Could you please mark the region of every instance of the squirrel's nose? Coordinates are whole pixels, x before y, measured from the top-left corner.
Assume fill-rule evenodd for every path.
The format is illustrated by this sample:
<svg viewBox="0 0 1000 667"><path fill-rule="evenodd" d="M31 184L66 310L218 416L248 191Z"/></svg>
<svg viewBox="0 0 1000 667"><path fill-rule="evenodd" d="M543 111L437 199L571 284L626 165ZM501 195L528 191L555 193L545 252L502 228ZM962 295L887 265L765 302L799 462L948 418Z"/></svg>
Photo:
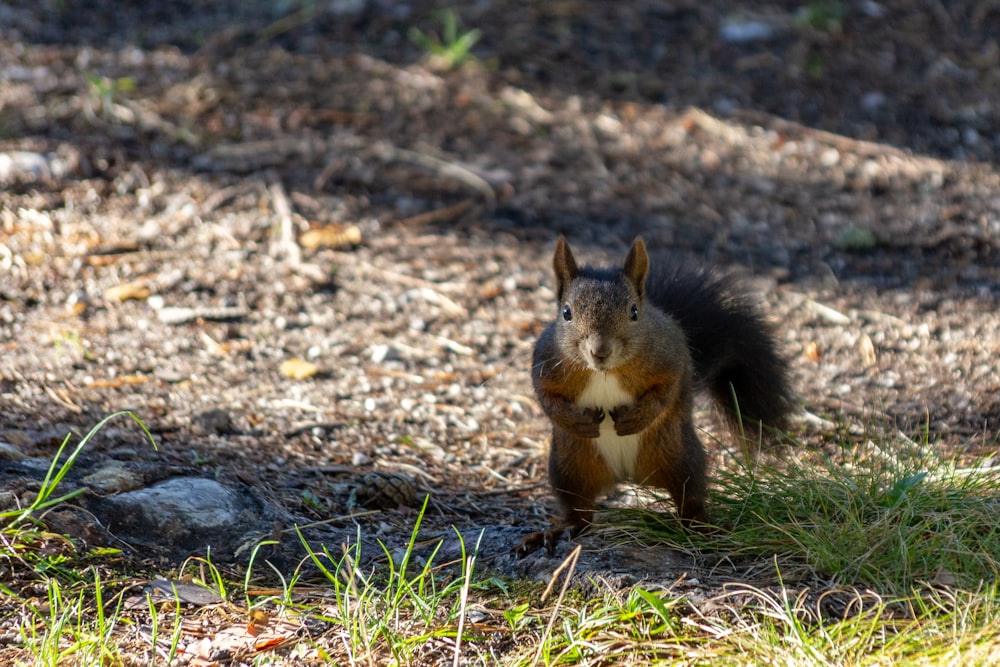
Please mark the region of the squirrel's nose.
<svg viewBox="0 0 1000 667"><path fill-rule="evenodd" d="M586 349L588 354L596 361L601 362L608 360L611 356L613 351L613 346L611 341L605 338L588 340Z"/></svg>

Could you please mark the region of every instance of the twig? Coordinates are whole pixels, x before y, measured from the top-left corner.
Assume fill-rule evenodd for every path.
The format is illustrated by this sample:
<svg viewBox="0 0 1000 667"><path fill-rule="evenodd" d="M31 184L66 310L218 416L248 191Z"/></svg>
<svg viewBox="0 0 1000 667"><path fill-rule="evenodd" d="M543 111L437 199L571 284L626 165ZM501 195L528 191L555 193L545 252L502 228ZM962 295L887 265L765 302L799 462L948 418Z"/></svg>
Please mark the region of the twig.
<svg viewBox="0 0 1000 667"><path fill-rule="evenodd" d="M869 157L880 156L890 156L928 168L935 167L939 169L943 166L941 161L933 158L918 156L886 144L847 137L768 114L764 112L748 110L738 110L731 115L733 121L758 125L792 137L806 137L844 152L850 152ZM684 119L704 131L714 135L729 143L736 143L747 136L742 128L734 127L734 123L719 119L697 107L688 107L684 113Z"/></svg>
<svg viewBox="0 0 1000 667"><path fill-rule="evenodd" d="M441 307L449 316L462 317L468 317L468 310L443 294L439 289L443 285L394 271L381 268L369 263L359 261L357 265L363 272L370 272L376 274L382 282L394 282L404 286L415 288L414 295ZM457 283L446 283L450 286L458 287Z"/></svg>
<svg viewBox="0 0 1000 667"><path fill-rule="evenodd" d="M807 303L816 315L825 320L834 324L843 326L848 324L852 321L850 317L830 307L810 299Z"/></svg>
<svg viewBox="0 0 1000 667"><path fill-rule="evenodd" d="M420 286L408 291L408 295L413 295L441 307L449 316L466 318L469 312L462 306L435 289L424 286Z"/></svg>
<svg viewBox="0 0 1000 667"><path fill-rule="evenodd" d="M273 208L278 218L280 232L277 244L272 248L271 255L276 256L285 255L293 266L299 266L301 262L301 249L298 244L295 237L294 223L291 205L281 181L277 174L270 171L267 176L268 184L268 190L271 196Z"/></svg>
<svg viewBox="0 0 1000 667"><path fill-rule="evenodd" d="M382 281L395 282L408 287L424 288L432 291L436 291L440 284L406 274L391 270L382 268L370 263L365 262L359 258L356 266L363 272L375 274ZM453 286L458 290L458 283L447 283L451 286Z"/></svg>
<svg viewBox="0 0 1000 667"><path fill-rule="evenodd" d="M247 316L249 311L244 307L197 307L193 308L165 306L155 311L159 322L170 325L178 325L199 319L217 321L224 321L237 320Z"/></svg>
<svg viewBox="0 0 1000 667"><path fill-rule="evenodd" d="M551 616L544 632L539 642L532 664L537 665L541 659L544 647L553 629L559 610L567 592L583 546L578 544L571 553L553 573L552 577L541 599L544 603L550 593L556 581L562 572L568 569L558 598L553 608Z"/></svg>
<svg viewBox="0 0 1000 667"><path fill-rule="evenodd" d="M80 406L73 402L65 391L61 389L57 390L54 390L46 385L45 390L52 399L61 405L75 413L80 414L83 410Z"/></svg>
<svg viewBox="0 0 1000 667"><path fill-rule="evenodd" d="M463 635L468 601L469 590L471 583L471 575L475 560L475 554L467 556L466 560L465 577L460 592L460 604L458 626L453 658L453 667L459 667L460 663L462 639Z"/></svg>
<svg viewBox="0 0 1000 667"><path fill-rule="evenodd" d="M430 211L412 216L395 220L394 224L410 226L421 226L436 223L448 222L459 218L466 213L473 207L474 203L472 199L466 199L454 205L447 207Z"/></svg>
<svg viewBox="0 0 1000 667"><path fill-rule="evenodd" d="M294 29L306 24L316 16L317 11L314 3L305 3L304 7L296 11L287 14L261 29L254 42L255 47L260 45Z"/></svg>
<svg viewBox="0 0 1000 667"><path fill-rule="evenodd" d="M487 181L467 168L431 155L397 147L387 143L381 142L376 147L376 153L384 160L388 162L397 161L413 164L430 170L443 176L451 178L467 185L482 195L489 215L495 210L496 198L494 190Z"/></svg>
<svg viewBox="0 0 1000 667"><path fill-rule="evenodd" d="M210 195L200 204L199 209L201 215L206 216L215 211L215 210L229 201L254 190L258 186L250 181L243 181L235 185L216 190Z"/></svg>

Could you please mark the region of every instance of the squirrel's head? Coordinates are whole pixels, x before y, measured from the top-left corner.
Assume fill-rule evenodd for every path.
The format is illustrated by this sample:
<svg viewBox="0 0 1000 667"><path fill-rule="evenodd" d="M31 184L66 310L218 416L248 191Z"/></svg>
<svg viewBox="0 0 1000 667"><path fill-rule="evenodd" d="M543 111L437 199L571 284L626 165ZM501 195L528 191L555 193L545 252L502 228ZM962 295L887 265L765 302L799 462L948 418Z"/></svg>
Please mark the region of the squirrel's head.
<svg viewBox="0 0 1000 667"><path fill-rule="evenodd" d="M578 266L564 237L560 237L557 242L553 262L557 285L558 310L557 317L557 330L560 347L571 359L594 371L609 371L630 361L639 348L642 333L645 287L649 266L649 259L642 239L636 238L621 269L604 269Z"/></svg>

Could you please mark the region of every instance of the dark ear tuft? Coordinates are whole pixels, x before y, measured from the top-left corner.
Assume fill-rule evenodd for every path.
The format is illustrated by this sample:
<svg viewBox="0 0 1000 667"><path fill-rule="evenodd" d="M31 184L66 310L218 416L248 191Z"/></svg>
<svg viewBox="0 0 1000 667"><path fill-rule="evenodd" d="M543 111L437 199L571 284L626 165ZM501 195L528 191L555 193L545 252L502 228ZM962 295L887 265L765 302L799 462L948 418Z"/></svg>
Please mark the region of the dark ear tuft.
<svg viewBox="0 0 1000 667"><path fill-rule="evenodd" d="M631 282L636 292L641 299L645 294L645 284L649 269L649 261L644 242L641 238L636 238L626 258L622 272L625 279Z"/></svg>
<svg viewBox="0 0 1000 667"><path fill-rule="evenodd" d="M557 283L557 298L561 304L570 284L578 275L578 268L572 253L564 236L560 236L557 241L553 259L553 266Z"/></svg>

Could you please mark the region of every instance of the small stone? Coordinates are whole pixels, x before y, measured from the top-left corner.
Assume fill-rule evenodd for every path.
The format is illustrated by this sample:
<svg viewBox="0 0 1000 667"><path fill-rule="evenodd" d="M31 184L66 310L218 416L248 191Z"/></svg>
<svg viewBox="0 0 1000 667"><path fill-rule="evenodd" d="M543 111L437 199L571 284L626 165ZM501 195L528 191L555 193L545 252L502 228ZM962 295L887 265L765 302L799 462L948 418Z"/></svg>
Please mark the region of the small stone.
<svg viewBox="0 0 1000 667"><path fill-rule="evenodd" d="M835 148L831 147L823 151L820 156L820 161L823 166L828 168L836 166L840 162L841 156L839 151Z"/></svg>
<svg viewBox="0 0 1000 667"><path fill-rule="evenodd" d="M8 442L0 441L0 461L8 461L8 462L25 460L27 457L25 453L21 451L18 447Z"/></svg>
<svg viewBox="0 0 1000 667"><path fill-rule="evenodd" d="M229 435L237 432L231 412L223 408L215 408L203 412L198 415L195 420L198 427L203 434Z"/></svg>
<svg viewBox="0 0 1000 667"><path fill-rule="evenodd" d="M731 20L723 24L719 31L720 40L727 43L745 43L768 40L775 36L776 30L769 24L759 20Z"/></svg>
<svg viewBox="0 0 1000 667"><path fill-rule="evenodd" d="M385 361L399 361L403 359L403 355L399 349L393 346L385 344L377 344L372 347L371 356L372 361L376 363L381 363Z"/></svg>
<svg viewBox="0 0 1000 667"><path fill-rule="evenodd" d="M0 491L0 511L16 510L19 506L17 495L13 492L9 491Z"/></svg>
<svg viewBox="0 0 1000 667"><path fill-rule="evenodd" d="M24 182L28 183L52 178L52 171L48 159L42 154L26 151L12 151L0 153L0 183Z"/></svg>
<svg viewBox="0 0 1000 667"><path fill-rule="evenodd" d="M385 344L378 344L372 347L371 356L372 361L376 363L381 363L386 359L391 348Z"/></svg>
<svg viewBox="0 0 1000 667"><path fill-rule="evenodd" d="M862 96L860 103L861 107L867 111L872 112L876 111L884 106L887 99L884 93L877 91L870 91Z"/></svg>
<svg viewBox="0 0 1000 667"><path fill-rule="evenodd" d="M33 441L32 437L24 431L13 429L0 431L0 440L14 445L20 447L25 447L31 445Z"/></svg>
<svg viewBox="0 0 1000 667"><path fill-rule="evenodd" d="M112 465L100 469L82 478L83 483L104 494L115 494L134 490L142 487L144 481L141 476L118 465Z"/></svg>
<svg viewBox="0 0 1000 667"><path fill-rule="evenodd" d="M879 3L872 0L862 0L860 7L862 13L871 18L882 18L885 14L885 8Z"/></svg>

